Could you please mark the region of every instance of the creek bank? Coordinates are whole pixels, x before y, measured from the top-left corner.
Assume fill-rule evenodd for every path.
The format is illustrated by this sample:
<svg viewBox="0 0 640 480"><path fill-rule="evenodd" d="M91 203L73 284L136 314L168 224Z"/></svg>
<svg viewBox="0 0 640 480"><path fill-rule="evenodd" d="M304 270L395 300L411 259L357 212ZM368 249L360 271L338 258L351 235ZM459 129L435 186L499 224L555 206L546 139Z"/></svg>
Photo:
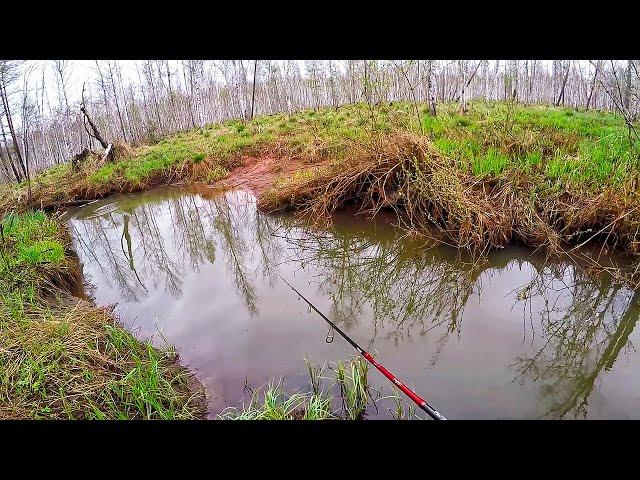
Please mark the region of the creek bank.
<svg viewBox="0 0 640 480"><path fill-rule="evenodd" d="M82 284L81 266L71 244L69 232L63 223L40 212L6 216L2 221L2 237L0 252L4 261L0 273L0 294L2 298L0 309L0 419L144 419L203 418L206 414L206 398L204 390L185 367L180 365L177 353L171 348L155 348L148 342L143 342L124 329L113 312L113 306L98 307L85 295Z"/></svg>
<svg viewBox="0 0 640 480"><path fill-rule="evenodd" d="M507 102L471 103L468 113L461 116L454 104L442 104L436 117L429 116L427 106L395 101L372 109L362 104L257 117L249 122L228 121L172 135L155 144L126 149L127 157L105 165L88 161L75 171L66 163L47 170L33 179L30 199L25 184L0 191L0 211L32 208L57 209L119 193L141 192L160 185L197 183L222 188L246 187L258 195L260 208L267 211L288 209L308 212L313 220L326 224L332 211L350 205L372 217L383 209L397 211L409 233L425 236L436 230L442 241L480 256L510 244L521 244L557 255L591 243L627 252L632 258L640 257L640 170L637 155L640 145L631 141L621 116L546 106L523 106ZM640 267L633 277L640 282Z"/></svg>
<svg viewBox="0 0 640 480"><path fill-rule="evenodd" d="M557 109L507 111L507 120L513 113L519 122L503 121L503 106L495 105L489 113L474 105L465 119L442 108L438 118L422 117L423 135L414 134L416 125L392 126L392 116L381 110L370 123L354 105L336 112L324 111L264 117L245 124L237 122L200 129L136 149L131 158L100 166L85 164L76 172L67 163L53 168L33 179L30 199L25 184L0 191L0 212L25 211L36 208L55 211L118 193L141 192L160 185L189 184L196 190L247 188L256 194L263 211L294 210L309 214L313 221L326 223L333 212L349 206L372 217L384 210L395 211L409 233L427 236L433 227L448 244L480 254L516 243L562 255L568 251L574 257L591 245L626 251L632 260L628 274L608 266L604 269L637 287L640 271L640 206L637 169L616 118L597 119L593 114L575 114ZM78 302L72 314L65 306L60 318L75 318L77 311L95 319L93 327L112 332L104 343L116 349L108 355L120 355L114 343L122 330L106 328L116 320L110 313ZM129 341L128 365L154 360ZM50 316L50 305L39 303L27 316ZM56 278L56 270L45 267L38 273L45 278ZM36 357L34 371L40 373L42 358ZM25 314L11 311L10 317ZM603 267L592 263L595 270Z"/></svg>

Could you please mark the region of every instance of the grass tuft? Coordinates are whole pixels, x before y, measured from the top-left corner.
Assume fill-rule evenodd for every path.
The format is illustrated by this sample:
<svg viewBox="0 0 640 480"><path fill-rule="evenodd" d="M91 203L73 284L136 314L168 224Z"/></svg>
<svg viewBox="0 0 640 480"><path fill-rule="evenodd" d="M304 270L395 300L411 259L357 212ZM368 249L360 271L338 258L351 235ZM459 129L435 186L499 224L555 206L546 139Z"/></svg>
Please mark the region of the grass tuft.
<svg viewBox="0 0 640 480"><path fill-rule="evenodd" d="M308 371L311 388L311 393L297 392L290 395L285 394L282 387L282 379L276 383L272 381L265 387L252 392L250 403L241 408L229 407L219 414L218 418L230 420L319 420L334 419L357 420L363 419L371 398L367 375L368 371L368 364L360 358L355 358L347 362L339 361L334 369L335 375L334 380L326 391L321 388L325 367L312 364L309 360L305 359ZM339 392L341 410L333 409L332 405L334 398L330 392L337 388Z"/></svg>

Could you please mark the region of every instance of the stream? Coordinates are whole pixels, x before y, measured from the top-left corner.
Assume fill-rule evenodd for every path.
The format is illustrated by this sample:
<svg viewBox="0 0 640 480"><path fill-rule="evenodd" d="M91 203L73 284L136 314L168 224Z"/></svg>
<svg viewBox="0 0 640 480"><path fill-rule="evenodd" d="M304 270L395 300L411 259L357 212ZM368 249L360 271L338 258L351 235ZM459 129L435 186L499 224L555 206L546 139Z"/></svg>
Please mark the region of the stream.
<svg viewBox="0 0 640 480"><path fill-rule="evenodd" d="M281 275L380 362L450 419L566 418L613 419L640 418L640 354L635 347L639 339L640 292L614 285L605 276L593 277L569 263L549 263L526 248L511 247L491 254L488 261L474 268L471 260L450 247L425 248L419 240L407 238L394 224L394 217L383 215L373 220L344 212L335 215L331 229L310 228L292 214L265 214L257 210L255 197L245 190L219 192L161 188L138 194L112 196L65 214L82 265L87 292L100 305L117 304L115 311L128 329L162 347L165 341L177 347L182 362L194 370L210 396L210 419L227 407L239 407L251 400L248 391L282 378L285 392L310 391L305 357L320 365L351 359L356 352L338 335L328 344L328 325L281 280ZM384 397L367 410L368 419L394 418L395 400ZM395 389L373 366L369 370L370 385L387 397Z"/></svg>

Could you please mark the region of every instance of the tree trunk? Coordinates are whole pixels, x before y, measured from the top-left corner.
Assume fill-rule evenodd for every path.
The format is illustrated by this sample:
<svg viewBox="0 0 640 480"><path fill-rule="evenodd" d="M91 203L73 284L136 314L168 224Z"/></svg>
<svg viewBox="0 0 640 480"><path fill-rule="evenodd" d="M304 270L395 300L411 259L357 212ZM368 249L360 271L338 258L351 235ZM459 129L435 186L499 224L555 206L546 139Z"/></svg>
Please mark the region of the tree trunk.
<svg viewBox="0 0 640 480"><path fill-rule="evenodd" d="M116 90L116 84L115 86L116 81L114 77L110 60L108 64L109 73L113 95L120 127L122 132L125 143L127 140L124 124L120 108L118 100L118 96Z"/></svg>
<svg viewBox="0 0 640 480"><path fill-rule="evenodd" d="M8 181L11 181L11 174L7 165L8 161L9 160L5 157L4 150L1 144L0 145L0 163L2 164L3 170Z"/></svg>
<svg viewBox="0 0 640 480"><path fill-rule="evenodd" d="M432 117L437 115L436 104L436 93L435 70L433 64L433 60L428 60L428 93L429 113Z"/></svg>
<svg viewBox="0 0 640 480"><path fill-rule="evenodd" d="M627 60L627 67L625 73L625 85L623 98L622 100L624 108L629 112L631 93L631 71L632 67L631 60Z"/></svg>
<svg viewBox="0 0 640 480"><path fill-rule="evenodd" d="M254 111L255 95L256 85L257 62L257 60L254 60L254 68L253 79L252 94L251 109L250 120L252 120L253 119Z"/></svg>
<svg viewBox="0 0 640 480"><path fill-rule="evenodd" d="M93 122L86 111L84 104L80 109L85 116L85 118L88 122L93 132L87 132L91 135L98 141L105 150L108 148L109 144L105 141L98 128Z"/></svg>
<svg viewBox="0 0 640 480"><path fill-rule="evenodd" d="M191 60L188 60L185 68L185 62L182 63L183 69L183 74L185 82L185 88L189 87L189 94L187 95L188 101L188 105L190 117L193 128L197 127L196 125L193 100L194 96L193 79L193 71L192 67ZM187 82L187 67L189 71L189 79Z"/></svg>
<svg viewBox="0 0 640 480"><path fill-rule="evenodd" d="M568 61L566 70L563 81L561 86L559 95L556 102L555 103L556 106L559 106L561 102L562 102L564 106L565 89L570 71L571 67L571 61Z"/></svg>
<svg viewBox="0 0 640 480"><path fill-rule="evenodd" d="M517 100L518 86L518 61L514 60L512 64L512 71L511 73L512 85L511 100L515 102Z"/></svg>
<svg viewBox="0 0 640 480"><path fill-rule="evenodd" d="M24 176L26 177L26 170L23 157L19 147L18 138L15 132L11 112L9 106L8 97L6 91L6 85L0 83L0 92L4 104L5 114L12 139L13 145L17 155L18 159L18 165Z"/></svg>
<svg viewBox="0 0 640 480"><path fill-rule="evenodd" d="M596 65L595 67L595 71L593 79L591 86L590 93L589 93L586 105L586 110L589 110L594 91L595 91L597 78L600 69L602 65L602 61L598 60Z"/></svg>
<svg viewBox="0 0 640 480"><path fill-rule="evenodd" d="M94 123L91 118L88 114L86 110L84 96L84 86L83 84L82 99L82 103L80 109L84 116L84 118L89 124L92 130L90 133L84 124L86 130L89 135L99 141L100 145L106 150L105 158L108 156L111 161L115 161L115 156L114 151L111 144L106 141L100 132L98 128Z"/></svg>
<svg viewBox="0 0 640 480"><path fill-rule="evenodd" d="M466 73L466 64L464 60L458 60L460 76L461 77L460 82L460 113L464 115L467 111L467 103L466 80L467 82Z"/></svg>
<svg viewBox="0 0 640 480"><path fill-rule="evenodd" d="M19 171L16 167L13 160L6 137L6 133L4 129L4 125L0 118L0 129L2 134L4 145L9 163L13 172L16 181L19 182L23 179L22 178Z"/></svg>
<svg viewBox="0 0 640 480"><path fill-rule="evenodd" d="M164 127L161 118L157 96L157 93L154 81L153 80L153 70L151 66L151 61L147 61L147 64L146 64L148 80L150 84L152 92L151 91L154 104L156 116L158 123L158 128L161 134L165 133L164 132Z"/></svg>

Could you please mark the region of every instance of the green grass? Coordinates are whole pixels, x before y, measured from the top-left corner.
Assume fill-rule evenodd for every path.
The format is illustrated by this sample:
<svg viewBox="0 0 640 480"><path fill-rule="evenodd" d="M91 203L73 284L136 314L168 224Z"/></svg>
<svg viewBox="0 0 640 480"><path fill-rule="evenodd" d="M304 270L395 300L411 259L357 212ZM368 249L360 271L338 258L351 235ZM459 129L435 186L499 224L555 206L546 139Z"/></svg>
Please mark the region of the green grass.
<svg viewBox="0 0 640 480"><path fill-rule="evenodd" d="M426 105L414 106L406 101L372 108L362 103L343 106L338 109L302 110L291 115L281 114L260 116L250 121L232 120L169 136L154 145L139 147L116 163L103 165L99 168L88 166L85 172L72 173L68 164L53 167L35 178L33 188L36 201L39 193L48 201L61 200L72 191L100 191L102 195L112 191L139 189L180 176L188 176L192 168L200 168L194 179L214 182L236 166L240 155L259 155L261 151L277 151L307 160L349 161L353 142L366 143L376 134L395 131L411 131L428 137L439 154L454 161L461 171L482 177L525 173L536 176L534 182L548 186L597 190L609 186L619 186L630 180L639 169L640 143L629 140L628 129L619 115L595 111L584 112L549 106L526 106L502 102L470 102L468 114L460 115L457 103L438 104L438 116L430 117ZM25 198L25 186L10 186L0 193L5 206L17 197Z"/></svg>
<svg viewBox="0 0 640 480"><path fill-rule="evenodd" d="M274 186L276 189L286 187L292 184L309 181L315 178L319 174L323 167L312 167L310 168L298 170L289 176L282 177L276 180Z"/></svg>
<svg viewBox="0 0 640 480"><path fill-rule="evenodd" d="M509 157L498 150L499 149L491 148L484 154L473 157L472 166L472 171L474 175L500 175L507 166L509 162Z"/></svg>
<svg viewBox="0 0 640 480"><path fill-rule="evenodd" d="M343 410L345 418L351 420L357 420L362 419L365 414L370 397L368 381L368 363L360 358L350 361L347 369L343 361L338 362L336 370L336 382L340 389L342 401Z"/></svg>
<svg viewBox="0 0 640 480"><path fill-rule="evenodd" d="M94 172L89 175L89 181L94 183L101 184L107 183L111 181L117 174L119 172L123 170L122 166L119 164L114 164L110 163L105 165L98 169Z"/></svg>
<svg viewBox="0 0 640 480"><path fill-rule="evenodd" d="M0 418L116 418L164 419L201 417L204 413L202 392L188 385L188 372L175 363L175 350L154 348L149 342L141 342L119 325L113 314L70 295L69 289L77 282L77 266L68 254L68 237L63 226L40 211L5 215L0 222Z"/></svg>
<svg viewBox="0 0 640 480"><path fill-rule="evenodd" d="M197 164L209 158L221 169L230 170L238 154L252 154L261 146L272 144L278 140L283 141L294 151L303 152L310 147L314 147L320 141L330 143L325 148L325 152L338 154L344 148L341 144L345 139L352 140L366 138L366 120L358 117L364 113L361 106L344 107L344 114L338 114L334 111L302 111L295 114L290 118L283 114L259 117L250 122L232 120L195 129L170 136L151 146L140 147L133 156L121 159L115 164L106 164L88 175L89 181L98 184L116 183L122 181L140 184L154 175L180 166L186 162ZM383 121L378 123L377 128L387 128ZM208 178L220 177L221 170L217 174L213 174Z"/></svg>
<svg viewBox="0 0 640 480"><path fill-rule="evenodd" d="M324 374L325 368L311 363L308 359L305 359L309 375L310 392L298 392L288 395L283 391L282 380L276 383L272 381L264 388L257 389L252 395L249 404L239 409L232 407L226 409L217 416L222 419L241 420L317 420L334 419L357 420L364 418L366 410L372 398L368 381L368 363L360 358L354 358L347 362L339 361L333 369L335 377L327 389L322 389L322 381L328 379ZM337 389L339 393L335 398L331 392ZM337 403L342 406L337 409Z"/></svg>
<svg viewBox="0 0 640 480"><path fill-rule="evenodd" d="M229 175L229 171L225 168L221 166L215 166L207 172L205 179L206 182L211 183L218 181L223 179Z"/></svg>
<svg viewBox="0 0 640 480"><path fill-rule="evenodd" d="M62 179L69 176L72 172L72 167L70 162L64 163L54 166L46 170L37 176L36 180L44 185L54 185Z"/></svg>
<svg viewBox="0 0 640 480"><path fill-rule="evenodd" d="M23 310L24 305L30 303L34 297L43 279L43 273L54 270L64 270L68 268L60 233L59 225L54 221L50 219L41 211L25 213L21 215L13 214L6 215L0 222L0 295L4 300L0 306L0 312L5 316L16 319L16 313ZM22 303L21 308L17 308L17 302Z"/></svg>
<svg viewBox="0 0 640 480"><path fill-rule="evenodd" d="M383 397L379 395L373 400L372 389L368 382L368 363L360 357L355 357L345 362L339 361L335 366L329 367L333 372L333 377L325 376L326 366L315 365L305 358L308 371L310 387L308 392L297 392L288 395L283 391L282 379L277 382L271 381L267 386L252 392L250 402L240 408L228 407L219 414L217 418L229 420L325 420L329 419L358 420L365 418L368 406L385 399L394 400L395 410L388 409L395 419L424 419L415 413L414 405L400 396L398 392L392 389L389 395ZM322 388L322 383L328 379L329 383L326 388Z"/></svg>
<svg viewBox="0 0 640 480"><path fill-rule="evenodd" d="M469 114L461 120L452 105L442 105L438 117L423 116L422 125L425 133L431 137L434 145L442 155L457 160L461 168L469 167L474 175L498 175L506 171L538 171L544 175L538 181L547 180L548 184L600 188L609 185L618 185L629 179L640 167L640 143L629 140L628 131L621 117L612 113L590 112L581 112L555 107L510 105L502 103L488 104L480 102L471 104Z"/></svg>
<svg viewBox="0 0 640 480"><path fill-rule="evenodd" d="M325 396L313 394L307 394L298 392L288 396L283 392L281 383L276 384L270 383L264 391L254 393L251 403L241 409L227 408L217 418L232 420L322 420L339 418L330 410L331 399ZM260 400L260 393L263 394Z"/></svg>

